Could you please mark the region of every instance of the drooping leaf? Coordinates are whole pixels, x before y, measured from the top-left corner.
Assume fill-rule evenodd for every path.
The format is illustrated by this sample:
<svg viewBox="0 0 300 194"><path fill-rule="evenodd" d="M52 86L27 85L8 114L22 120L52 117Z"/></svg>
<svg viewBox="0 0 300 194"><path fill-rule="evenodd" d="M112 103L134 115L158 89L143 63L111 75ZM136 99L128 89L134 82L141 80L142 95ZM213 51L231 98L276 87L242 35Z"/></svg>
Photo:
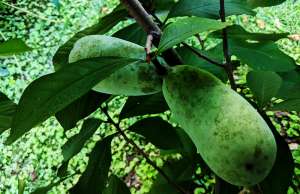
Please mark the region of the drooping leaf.
<svg viewBox="0 0 300 194"><path fill-rule="evenodd" d="M112 35L115 37L129 41L139 45L144 46L146 42L147 36L146 32L145 32L139 24L135 23L134 23L130 25L124 28L123 28Z"/></svg>
<svg viewBox="0 0 300 194"><path fill-rule="evenodd" d="M262 108L270 101L272 97L275 97L278 91L281 86L282 80L280 76L274 72L268 71L252 71L248 73L247 78L247 83L256 98L258 102L259 107Z"/></svg>
<svg viewBox="0 0 300 194"><path fill-rule="evenodd" d="M247 0L248 4L254 8L257 7L265 7L278 5L286 1L287 0Z"/></svg>
<svg viewBox="0 0 300 194"><path fill-rule="evenodd" d="M231 54L235 55L244 63L248 65L255 70L260 71L266 71L283 72L290 71L296 68L294 60L289 56L284 53L278 48L276 44L272 42L258 43L250 43L242 41L237 40L233 41L232 39L229 44Z"/></svg>
<svg viewBox="0 0 300 194"><path fill-rule="evenodd" d="M164 112L169 109L161 93L151 95L134 97L129 97L124 106L120 114L120 119L123 119L131 117L144 115L149 114L153 114L160 113Z"/></svg>
<svg viewBox="0 0 300 194"><path fill-rule="evenodd" d="M116 175L111 175L111 178L110 176L108 187L104 190L103 194L129 194L131 193L129 189L123 181L119 179Z"/></svg>
<svg viewBox="0 0 300 194"><path fill-rule="evenodd" d="M280 73L280 75L282 79L283 80L282 85L277 94L277 97L283 99L300 99L300 73L297 71L289 71L291 72L286 72Z"/></svg>
<svg viewBox="0 0 300 194"><path fill-rule="evenodd" d="M101 123L101 121L97 119L90 118L90 119L85 120L83 124L79 134L72 136L62 147L62 152L64 159L64 161L68 161L69 160L78 153L79 153L82 148L88 139L90 139L95 132L99 127Z"/></svg>
<svg viewBox="0 0 300 194"><path fill-rule="evenodd" d="M188 18L180 19L169 25L164 29L159 46L158 47L158 52L160 53L172 47L190 37L196 34L207 31L213 31L222 29L229 25L228 23L224 23L217 20L195 17L192 17Z"/></svg>
<svg viewBox="0 0 300 194"><path fill-rule="evenodd" d="M264 194L286 194L290 185L291 185L294 171L294 160L288 145L284 139L276 130L277 129L272 128L272 131L275 137L276 142L277 146L277 154L274 166L268 176L259 184L261 189Z"/></svg>
<svg viewBox="0 0 300 194"><path fill-rule="evenodd" d="M205 60L200 58L194 53L187 48L187 47L184 46L177 49L177 50L185 64L194 66L204 70L208 71L224 81L227 81L228 78L224 68L215 65L210 63ZM220 51L218 46L206 51L201 50L201 51L197 49L200 53L207 57L211 59L213 59L221 64L222 64L223 58L222 51L221 49Z"/></svg>
<svg viewBox="0 0 300 194"><path fill-rule="evenodd" d="M3 94L0 91L0 134L7 129L9 129L11 126L12 119L16 109L16 104L9 99Z"/></svg>
<svg viewBox="0 0 300 194"><path fill-rule="evenodd" d="M10 56L12 55L21 53L32 50L29 46L28 46L20 39L13 39L0 43L0 57L5 56Z"/></svg>
<svg viewBox="0 0 300 194"><path fill-rule="evenodd" d="M211 18L216 19L220 18L219 14L220 6L220 1L218 0L180 0L171 10L168 17L171 18L171 17L184 16L194 16ZM246 14L251 15L255 15L255 13L249 5L248 5L246 0L226 0L225 3L226 16L235 15Z"/></svg>
<svg viewBox="0 0 300 194"><path fill-rule="evenodd" d="M288 34L289 33L252 33L245 30L242 26L238 25L231 25L233 26L228 26L226 29L228 36L229 39L232 39L249 40L264 42L271 41L276 41L283 38L287 38ZM222 38L222 32L220 29L219 31L213 32L211 35L212 37L217 38Z"/></svg>
<svg viewBox="0 0 300 194"><path fill-rule="evenodd" d="M68 65L56 72L42 77L31 83L25 90L21 98L12 122L11 133L6 143L11 144L12 143L26 132L38 124L44 121L51 116L52 116L79 98L90 90L94 86L102 80L109 76L112 73L122 67L135 61L135 60L126 58L110 57L104 57L102 58L96 58L78 61L78 62Z"/></svg>
<svg viewBox="0 0 300 194"><path fill-rule="evenodd" d="M173 161L164 165L162 169L165 174L176 184L181 187L182 190L185 190L189 188L189 187L193 182L192 180L195 168L195 165L189 160L184 158L182 159L177 161ZM159 194L157 193L166 194L176 194L181 193L160 174L159 173L157 178L154 182L149 193L150 194Z"/></svg>
<svg viewBox="0 0 300 194"><path fill-rule="evenodd" d="M300 99L290 99L274 105L270 110L285 111L295 111L299 112L300 110Z"/></svg>
<svg viewBox="0 0 300 194"><path fill-rule="evenodd" d="M89 92L78 99L60 111L55 114L56 117L59 122L64 129L65 131L74 128L79 120L83 119L98 109L100 105L110 97L110 95L100 93L92 91L89 91Z"/></svg>
<svg viewBox="0 0 300 194"><path fill-rule="evenodd" d="M238 187L226 182L227 181L222 180L221 178L216 176L215 181L216 179L216 186L215 184L214 194L238 194L240 190Z"/></svg>
<svg viewBox="0 0 300 194"><path fill-rule="evenodd" d="M149 117L151 118L146 118L138 121L129 127L128 130L129 130L138 134L142 135L145 139L146 141L150 142L156 146L161 149L169 150L186 151L184 148L185 148L186 141L183 141L183 138L189 138L188 136L182 129L173 127L171 124L166 121L165 121L160 117ZM194 145L191 142L192 146ZM185 136L187 137L182 137Z"/></svg>
<svg viewBox="0 0 300 194"><path fill-rule="evenodd" d="M86 169L75 186L69 190L71 194L81 194L85 193L92 194L97 194L102 193L105 187L107 182L109 169L111 164L111 143L113 136L109 136L104 139L97 142L90 155L89 161Z"/></svg>
<svg viewBox="0 0 300 194"><path fill-rule="evenodd" d="M58 69L67 64L68 64L68 60L69 54L72 49L75 42L81 38L87 35L96 34L103 34L110 30L111 28L121 21L125 19L128 14L126 10L122 9L118 9L118 6L113 12L109 14L100 19L98 23L77 33L63 45L61 46L55 54L53 58L53 62L55 69Z"/></svg>

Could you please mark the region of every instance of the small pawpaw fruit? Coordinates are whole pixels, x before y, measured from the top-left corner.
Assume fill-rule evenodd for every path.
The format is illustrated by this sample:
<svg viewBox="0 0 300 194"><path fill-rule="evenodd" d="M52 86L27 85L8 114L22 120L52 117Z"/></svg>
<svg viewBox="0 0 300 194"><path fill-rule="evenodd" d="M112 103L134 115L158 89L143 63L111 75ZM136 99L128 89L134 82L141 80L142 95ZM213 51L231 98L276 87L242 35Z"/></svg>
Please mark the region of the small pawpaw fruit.
<svg viewBox="0 0 300 194"><path fill-rule="evenodd" d="M116 95L139 96L152 94L161 91L162 83L161 76L157 74L155 66L152 64L148 64L144 62L140 62L136 63L130 64L120 69L112 74L107 78L103 80L92 89L99 92L106 93ZM82 38L77 41L74 46L70 53L69 58L70 63L89 58L106 56L113 57L124 57L144 60L145 54L144 48L138 45L121 39L103 35L90 35Z"/></svg>
<svg viewBox="0 0 300 194"><path fill-rule="evenodd" d="M214 173L226 181L234 185L243 186L248 186L256 184L262 181L269 173L275 161L277 149L275 139L270 129L264 120L259 114L245 99L225 85L221 81L211 74L198 68L190 66L183 65L173 67L163 80L163 93L167 103L169 106L174 118L188 134L191 138L196 146L198 151L204 160Z"/></svg>

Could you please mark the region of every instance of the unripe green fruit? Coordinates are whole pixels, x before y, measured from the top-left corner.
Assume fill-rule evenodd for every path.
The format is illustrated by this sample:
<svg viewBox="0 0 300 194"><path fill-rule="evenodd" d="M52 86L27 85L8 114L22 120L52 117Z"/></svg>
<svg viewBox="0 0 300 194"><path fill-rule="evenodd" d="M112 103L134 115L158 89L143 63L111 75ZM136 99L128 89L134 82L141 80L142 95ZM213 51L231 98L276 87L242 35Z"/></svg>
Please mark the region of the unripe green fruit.
<svg viewBox="0 0 300 194"><path fill-rule="evenodd" d="M161 91L162 83L161 77L157 73L154 65L142 62L140 63L136 63L130 64L120 69L112 74L107 78L103 80L92 89L99 92L106 93L116 95L139 96L152 94ZM78 60L96 57L110 56L113 57L124 57L144 60L145 56L144 48L136 44L117 38L101 35L91 35L82 38L75 43L74 47L70 53L69 58L70 63L78 61Z"/></svg>
<svg viewBox="0 0 300 194"><path fill-rule="evenodd" d="M214 76L207 72L194 67L182 65L174 67L163 80L163 93L166 100L175 119L190 136L197 148L197 150L214 173L229 183L240 186L248 186L256 184L262 181L269 173L275 161L277 149L275 139L267 124L254 108L243 98L238 94L226 86Z"/></svg>

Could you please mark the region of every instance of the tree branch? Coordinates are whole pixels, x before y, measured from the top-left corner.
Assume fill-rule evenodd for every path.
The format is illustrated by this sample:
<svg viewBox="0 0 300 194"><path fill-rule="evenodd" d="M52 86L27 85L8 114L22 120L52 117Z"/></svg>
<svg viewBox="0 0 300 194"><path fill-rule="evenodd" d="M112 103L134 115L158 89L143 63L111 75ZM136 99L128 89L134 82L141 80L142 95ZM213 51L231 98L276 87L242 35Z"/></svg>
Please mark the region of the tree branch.
<svg viewBox="0 0 300 194"><path fill-rule="evenodd" d="M231 61L231 57L229 53L229 49L228 40L227 30L225 29L222 30L223 48L223 52L225 60L226 71L230 82L231 88L236 91L237 87L234 79L233 72L233 67ZM220 0L220 17L222 22L226 22L225 6L225 2L224 0Z"/></svg>
<svg viewBox="0 0 300 194"><path fill-rule="evenodd" d="M134 141L129 138L121 128L119 123L117 123L112 119L107 110L107 107L104 108L100 108L107 118L109 123L111 123L117 130L120 135L124 138L126 142L132 145L137 151L137 152L145 158L147 162L148 163L164 177L169 184L170 184L180 192L178 193L185 194L189 194L178 185L169 178L167 174L152 161L148 156Z"/></svg>
<svg viewBox="0 0 300 194"><path fill-rule="evenodd" d="M209 58L208 57L203 55L194 48L189 45L185 43L181 43L185 46L200 58L204 59L204 60L208 61L208 62L223 68L224 68L226 67L222 64Z"/></svg>

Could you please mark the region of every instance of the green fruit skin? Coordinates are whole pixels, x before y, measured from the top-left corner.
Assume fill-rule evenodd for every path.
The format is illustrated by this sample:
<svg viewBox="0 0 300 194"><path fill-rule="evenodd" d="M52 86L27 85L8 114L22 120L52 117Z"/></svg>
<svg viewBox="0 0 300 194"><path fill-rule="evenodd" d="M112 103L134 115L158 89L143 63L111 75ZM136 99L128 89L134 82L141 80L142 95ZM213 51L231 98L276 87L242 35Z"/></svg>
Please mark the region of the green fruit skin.
<svg viewBox="0 0 300 194"><path fill-rule="evenodd" d="M162 85L162 81L161 77L157 74L155 66L153 64L141 63L134 63L126 66L117 71L101 82L94 87L93 90L99 92L116 95L137 96L147 95L156 93L161 91ZM130 58L140 59L144 59L145 55L144 48L140 46L130 42L120 39L112 37L100 35L91 35L83 38L77 41L69 56L69 63L75 62L82 59L105 56L125 57ZM115 48L121 48L117 50Z"/></svg>
<svg viewBox="0 0 300 194"><path fill-rule="evenodd" d="M174 67L163 80L163 93L173 115L176 120L190 136L197 148L197 150L214 173L226 181L234 185L241 186L247 186L254 185L262 181L269 173L275 161L277 149L275 139L267 124L254 108L243 98L238 94L226 86L214 76L207 72L194 67L182 65Z"/></svg>

